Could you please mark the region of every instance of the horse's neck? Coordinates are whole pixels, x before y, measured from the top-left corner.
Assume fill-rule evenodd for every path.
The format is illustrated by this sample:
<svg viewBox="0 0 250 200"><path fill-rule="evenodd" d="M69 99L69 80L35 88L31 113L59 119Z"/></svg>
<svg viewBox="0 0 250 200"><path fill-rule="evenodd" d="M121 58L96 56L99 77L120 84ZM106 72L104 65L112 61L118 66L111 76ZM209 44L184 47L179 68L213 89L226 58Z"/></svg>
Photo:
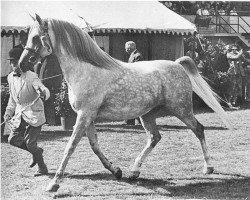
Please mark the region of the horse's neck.
<svg viewBox="0 0 250 200"><path fill-rule="evenodd" d="M106 83L106 79L111 81L114 76L114 71L112 70L107 70L103 68L96 67L89 63L80 61L76 59L68 57L64 55L58 55L58 56L64 77L69 85L72 87L80 82L85 85L91 84L94 82L102 82L102 81ZM119 71L115 73L123 73Z"/></svg>

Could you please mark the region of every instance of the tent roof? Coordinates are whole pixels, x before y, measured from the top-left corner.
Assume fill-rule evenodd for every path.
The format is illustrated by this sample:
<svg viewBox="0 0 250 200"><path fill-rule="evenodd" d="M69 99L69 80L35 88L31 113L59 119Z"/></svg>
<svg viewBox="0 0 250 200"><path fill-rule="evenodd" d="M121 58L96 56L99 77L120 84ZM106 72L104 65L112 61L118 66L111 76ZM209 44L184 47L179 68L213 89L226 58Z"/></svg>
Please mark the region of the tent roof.
<svg viewBox="0 0 250 200"><path fill-rule="evenodd" d="M2 13L1 32L5 31L5 33L15 30L19 32L32 23L32 20L28 13L32 14L37 13L43 18L51 17L52 18L62 19L73 23L82 28L86 27L84 20L79 18L78 15L82 17L93 26L94 30L98 33L132 32L156 33L193 34L196 29L194 24L193 24L181 16L170 10L160 3L156 1L85 1L65 2L31 1L2 1Z"/></svg>

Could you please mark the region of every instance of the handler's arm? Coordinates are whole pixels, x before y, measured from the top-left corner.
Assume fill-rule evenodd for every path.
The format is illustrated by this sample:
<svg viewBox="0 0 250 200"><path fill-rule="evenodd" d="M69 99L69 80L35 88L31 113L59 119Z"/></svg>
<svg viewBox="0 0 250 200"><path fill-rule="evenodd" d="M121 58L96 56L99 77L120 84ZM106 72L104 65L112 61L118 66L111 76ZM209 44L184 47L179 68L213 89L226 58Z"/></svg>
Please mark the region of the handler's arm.
<svg viewBox="0 0 250 200"><path fill-rule="evenodd" d="M50 92L47 87L44 86L41 81L38 77L37 74L33 79L32 84L37 93L41 96L41 98L45 100L46 101L50 96Z"/></svg>

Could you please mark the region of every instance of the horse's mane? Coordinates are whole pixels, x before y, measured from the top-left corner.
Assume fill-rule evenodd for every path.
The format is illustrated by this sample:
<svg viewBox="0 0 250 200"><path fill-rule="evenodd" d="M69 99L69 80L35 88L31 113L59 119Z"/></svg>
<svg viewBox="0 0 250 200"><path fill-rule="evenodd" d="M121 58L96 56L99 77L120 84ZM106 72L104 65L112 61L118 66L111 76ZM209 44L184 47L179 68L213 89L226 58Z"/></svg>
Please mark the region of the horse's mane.
<svg viewBox="0 0 250 200"><path fill-rule="evenodd" d="M54 19L49 19L52 29L55 35L55 44L54 51L58 53L62 53L63 48L66 52L66 53L74 58L76 58L80 61L82 61L90 63L97 67L109 69L110 68L119 68L126 64L121 61L115 59L100 49L99 47L92 39L88 34L88 33L71 23L65 21Z"/></svg>

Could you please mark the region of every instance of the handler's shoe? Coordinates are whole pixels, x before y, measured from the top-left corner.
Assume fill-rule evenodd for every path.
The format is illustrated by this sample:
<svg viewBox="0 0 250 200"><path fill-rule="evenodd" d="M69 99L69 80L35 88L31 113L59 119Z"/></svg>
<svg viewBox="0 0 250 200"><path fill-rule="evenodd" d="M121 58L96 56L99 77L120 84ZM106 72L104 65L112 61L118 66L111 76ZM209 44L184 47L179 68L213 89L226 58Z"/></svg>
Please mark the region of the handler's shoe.
<svg viewBox="0 0 250 200"><path fill-rule="evenodd" d="M32 155L32 158L29 165L30 168L33 168L37 163L34 155ZM44 149L40 148L41 154L43 154L43 150Z"/></svg>
<svg viewBox="0 0 250 200"><path fill-rule="evenodd" d="M36 161L38 165L38 171L33 175L35 176L39 176L48 174L48 170L46 164L44 162L43 156L42 154L43 150L42 152L40 147L40 151L38 151L34 153L33 154Z"/></svg>
<svg viewBox="0 0 250 200"><path fill-rule="evenodd" d="M46 165L44 164L45 165L41 168L40 166L38 169L38 170L34 175L34 177L45 175L49 174L48 173L48 170Z"/></svg>

